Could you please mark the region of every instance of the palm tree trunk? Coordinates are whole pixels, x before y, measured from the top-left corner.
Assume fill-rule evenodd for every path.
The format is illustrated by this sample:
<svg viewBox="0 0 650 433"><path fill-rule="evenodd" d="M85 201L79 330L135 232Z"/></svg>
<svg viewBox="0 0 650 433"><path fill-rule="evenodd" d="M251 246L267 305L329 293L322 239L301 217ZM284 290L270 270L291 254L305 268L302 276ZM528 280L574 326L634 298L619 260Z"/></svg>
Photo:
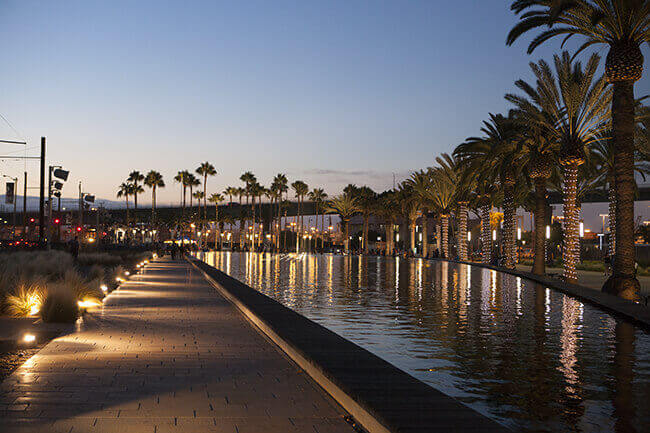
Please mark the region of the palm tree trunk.
<svg viewBox="0 0 650 433"><path fill-rule="evenodd" d="M152 208L151 223L153 226L155 219L155 186L153 186L152 189Z"/></svg>
<svg viewBox="0 0 650 433"><path fill-rule="evenodd" d="M634 113L634 84L633 80L613 82L612 113L612 123L613 141L615 148L614 163L617 198L615 215L616 225L615 235L616 241L616 250L612 276L606 282L603 291L617 295L626 299L635 300L639 298L640 283L636 278L635 263L634 222L634 195L636 183L634 177L634 130L635 126Z"/></svg>
<svg viewBox="0 0 650 433"><path fill-rule="evenodd" d="M516 255L515 242L515 211L516 211L514 203L514 185L506 181L504 184L504 193L503 208L504 212L503 237L505 262L504 264L506 268L513 269L515 268Z"/></svg>
<svg viewBox="0 0 650 433"><path fill-rule="evenodd" d="M387 256L391 255L391 246L392 234L393 226L392 221L386 221L385 228L386 239L385 254Z"/></svg>
<svg viewBox="0 0 650 433"><path fill-rule="evenodd" d="M349 220L346 220L345 223L345 239L344 244L346 254L347 253L349 253Z"/></svg>
<svg viewBox="0 0 650 433"><path fill-rule="evenodd" d="M368 238L369 214L365 213L363 215L363 254L367 254L369 249L368 240Z"/></svg>
<svg viewBox="0 0 650 433"><path fill-rule="evenodd" d="M459 231L457 239L458 241L458 249L459 257L461 261L468 261L467 246L467 204L469 204L465 201L461 201L459 204Z"/></svg>
<svg viewBox="0 0 650 433"><path fill-rule="evenodd" d="M251 197L251 213L252 221L251 240L251 252L254 248L254 244L255 226L255 196Z"/></svg>
<svg viewBox="0 0 650 433"><path fill-rule="evenodd" d="M486 199L481 207L481 247L482 263L488 264L491 262L492 256L491 227L490 229L490 212L491 206Z"/></svg>
<svg viewBox="0 0 650 433"><path fill-rule="evenodd" d="M449 228L449 215L441 215L442 221L442 246L443 250L444 258L449 259L449 244L448 240Z"/></svg>
<svg viewBox="0 0 650 433"><path fill-rule="evenodd" d="M534 221L535 226L534 231L534 260L533 262L532 273L536 275L545 275L545 252L546 248L545 244L546 200L546 178L535 178L535 198Z"/></svg>
<svg viewBox="0 0 650 433"><path fill-rule="evenodd" d="M428 227L427 229L428 223L428 214L427 209L422 209L422 235L423 239L422 244L422 257L427 258L428 256Z"/></svg>
<svg viewBox="0 0 650 433"><path fill-rule="evenodd" d="M302 215L302 203L300 195L298 198L298 213L299 227L299 231L297 239L297 252L301 251L300 250L301 240L303 227L302 222L303 224Z"/></svg>
<svg viewBox="0 0 650 433"><path fill-rule="evenodd" d="M219 228L218 211L218 203L215 203L215 242L214 247L216 251L217 247L217 243L220 239L221 232Z"/></svg>
<svg viewBox="0 0 650 433"><path fill-rule="evenodd" d="M411 251L414 255L416 252L416 235L415 237L416 231L416 220L412 220L409 224L410 236L410 245Z"/></svg>
<svg viewBox="0 0 650 433"><path fill-rule="evenodd" d="M564 222L563 257L563 275L566 282L577 284L576 266L577 262L575 254L579 236L576 209L578 164L572 163L565 166L564 171L564 202L563 206Z"/></svg>
<svg viewBox="0 0 650 433"><path fill-rule="evenodd" d="M614 258L616 250L616 235L615 231L616 223L616 188L613 176L609 183L609 202L608 219L609 235L608 244L608 248L610 259Z"/></svg>

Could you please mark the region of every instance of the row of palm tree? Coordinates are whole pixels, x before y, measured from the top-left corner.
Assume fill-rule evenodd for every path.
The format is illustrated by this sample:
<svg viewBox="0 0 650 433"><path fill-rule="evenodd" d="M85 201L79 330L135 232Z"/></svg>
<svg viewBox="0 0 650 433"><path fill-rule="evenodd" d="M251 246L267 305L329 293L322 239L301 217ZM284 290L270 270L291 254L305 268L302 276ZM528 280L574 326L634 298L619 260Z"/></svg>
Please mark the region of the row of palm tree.
<svg viewBox="0 0 650 433"><path fill-rule="evenodd" d="M522 89L529 97L530 104L521 105L513 98L519 110L539 116L530 125L539 135L531 137L541 149L546 141L553 145L559 132L562 140L560 163L564 165L565 187L565 217L567 225L564 248L568 266L564 276L570 280L574 278L573 262L576 248L574 229L576 212L574 207L576 169L586 158L580 151L598 136L607 137L613 154L613 172L609 178L614 182L609 186L613 196L615 252L613 274L603 287L605 291L630 299L638 297L639 283L635 276L634 224L635 158L637 151L634 84L643 74L642 44L650 42L650 0L515 0L510 7L521 19L509 32L506 43L511 46L521 35L534 30L542 30L528 45L528 54L555 36L562 36L564 42L575 36L583 38L574 58L591 46L603 46L608 49L602 86L610 84L595 101L600 105L592 108L600 112L595 117L610 120L602 125L600 131L588 122L583 122L583 115L592 115L593 111L584 98L594 99L591 93L583 93L584 99L574 98L562 91L561 98L555 105L573 114L562 115L562 124L570 128L546 128L547 123L553 121L553 112L542 111L548 107L533 98L540 95L548 99L554 96L545 94L543 85ZM599 89L601 79L592 82L595 89ZM607 111L601 107L601 102L610 107ZM589 63L598 61L592 56ZM551 158L541 153L546 160Z"/></svg>
<svg viewBox="0 0 650 433"><path fill-rule="evenodd" d="M119 186L117 194L118 198L124 197L126 204L126 222L129 223L129 197L133 197L134 203L134 209L138 209L138 194L143 193L144 191L143 184L151 189L152 197L152 214L151 218L153 223L155 221L156 205L156 195L158 188L164 188L165 184L162 176L158 171L152 170L145 175L136 170L131 172L125 181Z"/></svg>

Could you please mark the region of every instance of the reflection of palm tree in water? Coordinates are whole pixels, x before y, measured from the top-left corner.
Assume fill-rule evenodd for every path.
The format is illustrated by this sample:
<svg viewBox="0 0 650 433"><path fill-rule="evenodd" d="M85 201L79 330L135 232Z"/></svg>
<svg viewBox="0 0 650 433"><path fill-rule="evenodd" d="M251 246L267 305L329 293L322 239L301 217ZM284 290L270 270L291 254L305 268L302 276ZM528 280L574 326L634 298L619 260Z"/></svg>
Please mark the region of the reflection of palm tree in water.
<svg viewBox="0 0 650 433"><path fill-rule="evenodd" d="M613 416L615 420L615 432L637 432L633 422L635 417L635 406L633 390L633 385L635 360L635 328L631 323L618 320L615 326L615 335L614 344L615 349L613 361L613 375L615 379L615 384L613 400Z"/></svg>
<svg viewBox="0 0 650 433"><path fill-rule="evenodd" d="M562 303L562 310L560 342L561 346L559 370L563 373L566 384L562 391L562 401L565 413L565 417L570 418L572 423L577 423L584 414L584 397L579 374L577 353L580 346L580 337L579 332L583 306L580 302L568 296L564 296Z"/></svg>

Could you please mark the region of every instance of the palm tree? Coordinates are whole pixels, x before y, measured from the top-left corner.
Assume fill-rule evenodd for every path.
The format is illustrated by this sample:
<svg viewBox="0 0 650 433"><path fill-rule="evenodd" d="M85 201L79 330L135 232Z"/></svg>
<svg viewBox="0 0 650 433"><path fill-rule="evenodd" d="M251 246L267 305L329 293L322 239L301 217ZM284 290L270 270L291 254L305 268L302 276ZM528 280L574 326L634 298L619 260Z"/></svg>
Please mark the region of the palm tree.
<svg viewBox="0 0 650 433"><path fill-rule="evenodd" d="M431 177L433 181L433 189L431 190L430 201L440 215L442 220L442 246L444 258L450 258L448 238L449 230L449 219L452 208L455 202L456 187L460 180L459 176L458 161L444 152L441 156L436 158L436 162L440 165L431 169Z"/></svg>
<svg viewBox="0 0 650 433"><path fill-rule="evenodd" d="M152 192L152 223L156 222L155 221L156 203L156 196L157 188L164 188L165 185L162 174L156 171L152 170L147 173L143 183L150 188Z"/></svg>
<svg viewBox="0 0 650 433"><path fill-rule="evenodd" d="M253 181L249 186L249 193L251 197L252 211L252 225L251 242L251 246L254 247L256 242L255 238L256 236L256 200L260 198L264 193L264 187L256 181ZM259 236L261 239L261 232Z"/></svg>
<svg viewBox="0 0 650 433"><path fill-rule="evenodd" d="M223 194L228 196L229 198L229 203L232 203L233 201L233 196L237 196L238 194L238 188L236 187L228 186L223 192Z"/></svg>
<svg viewBox="0 0 650 433"><path fill-rule="evenodd" d="M190 173L188 184L189 189L190 193L190 206L191 210L193 208L192 197L193 197L192 192L193 188L199 187L201 183L200 180ZM198 205L200 206L200 201L198 201Z"/></svg>
<svg viewBox="0 0 650 433"><path fill-rule="evenodd" d="M182 213L184 214L185 199L185 191L186 187L185 176L186 171L178 171L176 176L174 177L174 181L180 184L181 186L180 205L182 209Z"/></svg>
<svg viewBox="0 0 650 433"><path fill-rule="evenodd" d="M277 226L276 249L280 249L280 236L282 228L281 225L281 214L282 198L282 194L288 192L288 180L285 174L279 173L274 177L273 182L273 188L277 195L277 200L278 208L277 206L278 218Z"/></svg>
<svg viewBox="0 0 650 433"><path fill-rule="evenodd" d="M336 213L340 216L345 228L344 249L346 253L349 253L349 223L352 216L359 212L361 209L356 198L347 192L333 198L329 203L325 211L331 213Z"/></svg>
<svg viewBox="0 0 650 433"><path fill-rule="evenodd" d="M242 187L237 187L237 193L239 205L239 248L242 249L242 245L243 235L245 228L245 210L243 207L243 203L242 199L245 194L246 196L246 189Z"/></svg>
<svg viewBox="0 0 650 433"><path fill-rule="evenodd" d="M127 178L127 182L130 182L134 187L134 194L133 192L134 200L134 209L138 209L138 194L144 191L139 184L139 182L144 180L144 176L140 172L136 170L131 172Z"/></svg>
<svg viewBox="0 0 650 433"><path fill-rule="evenodd" d="M363 254L367 254L369 249L368 235L369 227L369 219L376 206L376 193L370 188L366 186L362 186L356 190L356 194L361 211L363 220L362 233Z"/></svg>
<svg viewBox="0 0 650 433"><path fill-rule="evenodd" d="M490 112L488 121L484 121L481 130L483 137L470 137L454 151L454 155L459 158L465 173L473 172L477 174L480 182L494 185L498 183L503 193L503 208L504 212L503 231L503 241L505 260L505 267L512 269L515 267L516 256L515 241L515 221L516 209L514 203L518 153L517 144L518 125L511 114L507 117L500 114L495 115Z"/></svg>
<svg viewBox="0 0 650 433"><path fill-rule="evenodd" d="M119 187L118 191L116 195L118 198L123 197L125 198L126 204L126 223L128 226L129 222L129 202L128 198L132 193L133 189L133 185L129 183L125 182L123 182Z"/></svg>
<svg viewBox="0 0 650 433"><path fill-rule="evenodd" d="M217 174L217 172L215 168L212 164L206 161L201 163L199 167L194 171L199 175L203 177L203 191L205 192L203 205L205 218L207 219L207 180L208 176L213 176Z"/></svg>
<svg viewBox="0 0 650 433"><path fill-rule="evenodd" d="M420 205L420 201L414 192L412 186L409 182L405 181L399 185L398 194L398 200L400 204L403 218L407 222L410 234L410 248L413 254L415 254L417 249L415 234L416 230L417 220L421 212Z"/></svg>
<svg viewBox="0 0 650 433"><path fill-rule="evenodd" d="M554 56L555 73L545 61L541 60L538 64L531 63L531 68L536 78L536 88L520 79L515 83L527 96L507 94L506 99L515 104L520 112L531 110L536 114L540 111L546 114L540 118L540 125L548 134L551 140L560 146L560 163L564 168L564 241L563 252L564 280L573 283L577 282L576 266L579 253L579 238L577 204L578 167L584 163L590 146L597 141L601 133L607 129L610 116L611 91L607 89L604 77L595 78L600 58L595 54L591 56L584 70L580 62L572 62L570 54L566 51L559 55Z"/></svg>
<svg viewBox="0 0 650 433"><path fill-rule="evenodd" d="M219 203L224 200L224 196L219 193L212 193L207 200L211 203L215 205L215 249L217 249L217 242L221 239L220 236L221 231L220 231L218 226L219 220L219 214L218 209ZM206 217L207 220L207 214Z"/></svg>
<svg viewBox="0 0 650 433"><path fill-rule="evenodd" d="M639 46L650 41L650 0L514 0L511 7L516 14L520 14L521 21L511 30L506 43L510 45L525 32L542 27L543 31L532 40L528 48L529 53L548 40L556 36L563 35L565 40L575 35L582 36L585 40L576 54L593 45L605 45L609 48L605 68L606 80L614 86L611 103L613 140L615 151L615 182L617 198L615 235L617 244L613 275L605 283L603 290L628 299L637 299L640 285L635 276L634 219L634 194L635 190L634 167L634 83L641 78L643 70L643 56Z"/></svg>
<svg viewBox="0 0 650 433"><path fill-rule="evenodd" d="M410 178L406 180L412 189L414 195L414 199L417 200L422 213L422 256L426 258L428 255L428 229L427 218L428 212L432 207L431 197L433 193L434 184L431 171L420 170L411 174Z"/></svg>
<svg viewBox="0 0 650 433"><path fill-rule="evenodd" d="M324 213L320 212L324 210L324 203L327 198L327 194L325 192L322 188L314 188L309 194L309 199L315 203L316 211L316 216L317 220L320 214L321 218L321 249L324 245Z"/></svg>
<svg viewBox="0 0 650 433"><path fill-rule="evenodd" d="M291 186L295 192L295 196L298 200L298 209L299 229L297 241L297 251L301 250L300 249L301 238L303 229L302 204L305 196L308 192L308 186L304 181L297 180L291 184Z"/></svg>
<svg viewBox="0 0 650 433"><path fill-rule="evenodd" d="M386 191L378 196L378 200L377 213L382 217L384 221L386 240L386 246L385 253L387 256L393 254L394 250L394 228L400 213L399 201L397 195L399 194L395 191Z"/></svg>
<svg viewBox="0 0 650 433"><path fill-rule="evenodd" d="M257 181L256 176L252 172L248 171L240 175L240 180L245 184L243 188L243 194L246 198L246 205L248 208L250 193L250 186L252 183ZM248 225L245 216L243 220L244 225ZM240 231L240 238L243 234ZM243 233L247 233L247 230Z"/></svg>

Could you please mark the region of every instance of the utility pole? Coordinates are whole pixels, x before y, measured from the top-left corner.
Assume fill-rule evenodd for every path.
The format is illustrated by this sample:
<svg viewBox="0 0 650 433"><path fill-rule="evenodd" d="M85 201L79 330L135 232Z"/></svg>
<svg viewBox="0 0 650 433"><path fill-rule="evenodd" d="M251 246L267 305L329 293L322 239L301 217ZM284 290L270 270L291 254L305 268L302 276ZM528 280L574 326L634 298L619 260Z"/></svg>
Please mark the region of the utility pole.
<svg viewBox="0 0 650 433"><path fill-rule="evenodd" d="M25 238L26 239L27 217L26 205L27 197L27 178L28 174L26 170L24 173L24 184L23 205L23 229L22 234L24 239Z"/></svg>
<svg viewBox="0 0 650 433"><path fill-rule="evenodd" d="M44 240L44 231L45 227L44 223L45 215L44 211L45 189L45 163L46 141L46 137L41 137L41 145L40 168L40 189L39 212L39 241L41 244Z"/></svg>
<svg viewBox="0 0 650 433"><path fill-rule="evenodd" d="M83 231L83 203L82 188L82 184L80 180L79 185L79 198L78 202L79 210L79 225L82 229Z"/></svg>

